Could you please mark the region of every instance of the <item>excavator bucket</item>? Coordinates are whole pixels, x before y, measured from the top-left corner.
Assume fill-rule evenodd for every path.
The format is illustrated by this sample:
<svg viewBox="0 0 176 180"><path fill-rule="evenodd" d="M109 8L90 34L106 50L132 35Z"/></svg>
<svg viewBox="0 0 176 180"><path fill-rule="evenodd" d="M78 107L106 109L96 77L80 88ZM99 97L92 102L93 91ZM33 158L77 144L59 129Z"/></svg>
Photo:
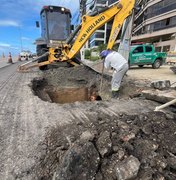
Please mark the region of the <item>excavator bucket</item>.
<svg viewBox="0 0 176 180"><path fill-rule="evenodd" d="M33 60L27 62L19 66L17 70L19 72L29 72L30 70L31 69L35 67L38 67L50 64L52 63L50 61L46 61L38 63L39 60L44 57L47 57L49 53L47 51L46 53L41 56L40 56Z"/></svg>

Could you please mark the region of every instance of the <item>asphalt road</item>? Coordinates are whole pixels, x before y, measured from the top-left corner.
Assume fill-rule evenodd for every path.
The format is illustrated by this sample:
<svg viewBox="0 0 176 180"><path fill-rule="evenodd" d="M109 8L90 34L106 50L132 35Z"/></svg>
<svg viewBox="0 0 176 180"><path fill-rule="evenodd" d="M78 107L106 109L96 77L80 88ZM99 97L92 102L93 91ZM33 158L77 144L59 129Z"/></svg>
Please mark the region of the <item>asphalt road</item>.
<svg viewBox="0 0 176 180"><path fill-rule="evenodd" d="M147 107L154 109L155 105L148 105L148 102L132 100L129 102L126 100L121 100L119 104L115 101L106 102L96 103L87 102L83 103L76 102L75 104L60 105L43 101L33 94L30 85L31 80L35 77L42 76L42 72L37 71L26 73L18 73L16 70L19 64L20 63L16 63L0 69L0 180L8 180L21 179L25 180L32 179L30 171L31 172L36 162L36 158L40 154L40 150L38 150L38 144L43 141L47 127L56 126L56 123L60 125L67 124L71 122L79 122L91 124L91 123L100 112L115 115L122 112L131 113L146 111L148 111ZM91 120L89 114L93 115Z"/></svg>
<svg viewBox="0 0 176 180"><path fill-rule="evenodd" d="M29 96L33 96L27 84L33 76L33 74L21 74L16 71L19 63L15 63L0 69L0 180L7 180L15 179L23 177L23 171L27 169L32 166L33 161L30 157L29 152L32 152L31 148L35 146L35 141L31 139L33 139L38 132L32 133L37 129L37 125L35 121L36 117L33 116L36 110L36 105L30 106L34 101ZM31 110L33 113L28 114Z"/></svg>

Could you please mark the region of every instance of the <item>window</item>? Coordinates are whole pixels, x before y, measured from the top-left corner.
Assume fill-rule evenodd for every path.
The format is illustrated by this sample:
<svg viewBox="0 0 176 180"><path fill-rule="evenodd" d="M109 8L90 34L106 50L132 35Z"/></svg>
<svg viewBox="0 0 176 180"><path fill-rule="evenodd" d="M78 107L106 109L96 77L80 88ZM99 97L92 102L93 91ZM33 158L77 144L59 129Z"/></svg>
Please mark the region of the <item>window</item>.
<svg viewBox="0 0 176 180"><path fill-rule="evenodd" d="M155 50L155 52L161 52L161 47L156 47Z"/></svg>
<svg viewBox="0 0 176 180"><path fill-rule="evenodd" d="M163 46L163 52L167 52L170 51L170 46L169 45L167 46Z"/></svg>
<svg viewBox="0 0 176 180"><path fill-rule="evenodd" d="M136 48L133 52L134 53L143 53L143 46L140 46Z"/></svg>
<svg viewBox="0 0 176 180"><path fill-rule="evenodd" d="M106 4L106 1L108 0L97 0L97 3L100 4Z"/></svg>
<svg viewBox="0 0 176 180"><path fill-rule="evenodd" d="M167 27L170 23L170 18L167 18L166 21L166 25Z"/></svg>
<svg viewBox="0 0 176 180"><path fill-rule="evenodd" d="M146 52L152 52L152 47L150 46L146 46L145 48Z"/></svg>
<svg viewBox="0 0 176 180"><path fill-rule="evenodd" d="M155 50L155 52L161 52L161 47L156 47Z"/></svg>

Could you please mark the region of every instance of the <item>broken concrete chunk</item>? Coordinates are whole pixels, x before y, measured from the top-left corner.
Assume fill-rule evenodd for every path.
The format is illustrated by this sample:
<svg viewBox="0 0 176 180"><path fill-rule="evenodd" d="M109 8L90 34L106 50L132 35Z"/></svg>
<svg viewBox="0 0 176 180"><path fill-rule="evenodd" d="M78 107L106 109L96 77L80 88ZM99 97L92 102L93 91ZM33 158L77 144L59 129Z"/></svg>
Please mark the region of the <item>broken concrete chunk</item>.
<svg viewBox="0 0 176 180"><path fill-rule="evenodd" d="M122 159L125 155L125 150L121 149L118 151L118 156L119 160L123 160Z"/></svg>
<svg viewBox="0 0 176 180"><path fill-rule="evenodd" d="M80 140L83 141L93 141L93 140L95 137L95 133L91 133L90 131L86 131L82 133L80 137Z"/></svg>
<svg viewBox="0 0 176 180"><path fill-rule="evenodd" d="M132 156L131 156L127 158L121 162L118 162L116 166L115 165L115 170L116 176L118 180L127 180L137 177L138 172L140 167L140 163L138 159L136 157Z"/></svg>
<svg viewBox="0 0 176 180"><path fill-rule="evenodd" d="M98 172L95 177L96 180L103 180L103 177L101 173L99 172Z"/></svg>
<svg viewBox="0 0 176 180"><path fill-rule="evenodd" d="M119 148L118 146L113 146L113 152L116 152L114 153L118 152Z"/></svg>
<svg viewBox="0 0 176 180"><path fill-rule="evenodd" d="M121 137L121 138L124 142L128 142L130 140L135 138L135 134L134 133L130 133L126 135Z"/></svg>
<svg viewBox="0 0 176 180"><path fill-rule="evenodd" d="M172 156L174 157L169 157L168 160L168 166L175 170L176 170L176 156Z"/></svg>
<svg viewBox="0 0 176 180"><path fill-rule="evenodd" d="M168 89L170 88L171 84L169 80L165 80L161 81L156 81L151 83L151 87L157 89L161 90Z"/></svg>
<svg viewBox="0 0 176 180"><path fill-rule="evenodd" d="M146 90L142 91L143 95L146 99L153 100L157 102L166 103L170 101L175 99L176 95L176 91L171 89L169 90L162 91L158 90ZM174 103L173 105L175 105Z"/></svg>
<svg viewBox="0 0 176 180"><path fill-rule="evenodd" d="M60 166L55 175L55 179L58 180L76 179L77 180L89 179L93 179L95 176L98 169L99 164L100 160L99 154L94 146L91 142L87 142L85 143L75 144L73 147L68 150L63 158L62 162Z"/></svg>
<svg viewBox="0 0 176 180"><path fill-rule="evenodd" d="M98 150L102 157L104 157L110 153L112 149L112 143L110 137L110 133L107 131L101 133L99 138L98 139L96 143L97 147Z"/></svg>

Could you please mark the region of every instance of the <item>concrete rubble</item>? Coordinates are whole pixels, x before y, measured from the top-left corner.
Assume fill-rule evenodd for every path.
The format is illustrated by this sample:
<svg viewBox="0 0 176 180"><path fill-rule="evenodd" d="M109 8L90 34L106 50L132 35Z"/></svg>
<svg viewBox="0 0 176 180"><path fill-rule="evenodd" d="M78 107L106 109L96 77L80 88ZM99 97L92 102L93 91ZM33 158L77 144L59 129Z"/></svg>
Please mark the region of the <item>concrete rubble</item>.
<svg viewBox="0 0 176 180"><path fill-rule="evenodd" d="M84 143L76 144L68 150L64 156L62 161L58 170L56 170L55 178L52 178L58 180L75 179L79 180L86 179L93 179L98 169L98 166L100 162L100 158L98 153L94 146L91 142L86 142Z"/></svg>
<svg viewBox="0 0 176 180"><path fill-rule="evenodd" d="M139 170L140 164L139 160L135 157L134 156L130 156L121 162L117 163L117 165L115 167L115 172L118 180L125 180L134 179L137 175Z"/></svg>

